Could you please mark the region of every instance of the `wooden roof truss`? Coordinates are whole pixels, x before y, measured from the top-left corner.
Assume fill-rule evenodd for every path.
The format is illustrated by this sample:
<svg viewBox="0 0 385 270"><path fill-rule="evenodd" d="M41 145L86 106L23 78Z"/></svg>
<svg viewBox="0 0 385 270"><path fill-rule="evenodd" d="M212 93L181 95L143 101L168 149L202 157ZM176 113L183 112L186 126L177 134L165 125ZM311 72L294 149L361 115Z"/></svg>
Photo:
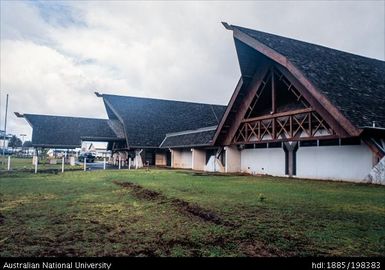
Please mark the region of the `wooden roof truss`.
<svg viewBox="0 0 385 270"><path fill-rule="evenodd" d="M239 127L234 136L232 143L237 144L241 144L265 142L277 141L300 140L305 140L323 138L339 138L334 130L316 110L309 103L297 88L277 69L272 66L268 71L261 82L248 108L244 117L241 121ZM277 96L279 95L276 88L277 82L282 82L285 87L292 95L300 108L278 112L277 109ZM259 102L261 97L269 85L271 88L271 110L269 114L265 114L252 117L255 112L261 104ZM282 87L278 90L282 91Z"/></svg>

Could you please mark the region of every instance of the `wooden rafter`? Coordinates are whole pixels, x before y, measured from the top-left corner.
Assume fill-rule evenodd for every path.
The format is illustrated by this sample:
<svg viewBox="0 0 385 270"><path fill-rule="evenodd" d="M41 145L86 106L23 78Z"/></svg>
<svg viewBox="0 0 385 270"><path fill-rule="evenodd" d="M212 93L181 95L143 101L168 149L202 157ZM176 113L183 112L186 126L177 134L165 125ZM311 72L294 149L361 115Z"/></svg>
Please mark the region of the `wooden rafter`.
<svg viewBox="0 0 385 270"><path fill-rule="evenodd" d="M231 26L228 27L233 31L234 38L253 48L275 62L282 66L277 65L278 69L293 83L295 82L297 86L296 87L299 91L301 87L301 92L305 97L311 106L317 109L318 112L322 114L323 118L330 123L337 132L339 136L343 137L352 136L358 136L362 133L362 129L357 128L312 84L299 69L294 66L286 57L274 50L268 47L247 34L236 28ZM285 73L286 73L290 76L286 76ZM296 79L292 80L290 77Z"/></svg>
<svg viewBox="0 0 385 270"><path fill-rule="evenodd" d="M255 95L251 104L248 108L245 118L240 121L239 128L233 138L233 143L237 144L242 143L255 143L269 141L303 140L319 138L338 138L337 134L334 130L321 116L314 108L313 109L301 93L282 73L271 68L260 84L260 88L255 91ZM305 108L283 112L275 113L275 83L273 83L275 79L284 81L288 91L292 92L296 96L296 100L302 102L305 106ZM272 92L272 107L271 114L254 117L250 117L264 88L268 84L268 80L271 80ZM322 134L317 133L322 130Z"/></svg>
<svg viewBox="0 0 385 270"><path fill-rule="evenodd" d="M260 68L256 72L252 80L239 105L236 113L230 124L230 126L226 133L225 139L220 142L224 145L230 145L234 137L235 136L243 118L246 114L248 109L258 90L261 86L266 74L271 66L269 62L265 62L267 63L262 64Z"/></svg>
<svg viewBox="0 0 385 270"><path fill-rule="evenodd" d="M252 102L249 106L248 110L247 117L250 117L256 105L257 104L260 97L263 93L269 81L270 75L270 71L265 77L262 82L260 87L255 94L254 100Z"/></svg>
<svg viewBox="0 0 385 270"><path fill-rule="evenodd" d="M266 116L249 119L244 120L241 125L234 138L233 143L254 143L268 141L272 140L279 141L310 139L325 138L338 138L337 134L334 131L315 111L307 108L308 109L298 110L295 112L279 113L271 115L270 117ZM319 130L323 130L323 134L316 134ZM270 138L267 137L269 134Z"/></svg>

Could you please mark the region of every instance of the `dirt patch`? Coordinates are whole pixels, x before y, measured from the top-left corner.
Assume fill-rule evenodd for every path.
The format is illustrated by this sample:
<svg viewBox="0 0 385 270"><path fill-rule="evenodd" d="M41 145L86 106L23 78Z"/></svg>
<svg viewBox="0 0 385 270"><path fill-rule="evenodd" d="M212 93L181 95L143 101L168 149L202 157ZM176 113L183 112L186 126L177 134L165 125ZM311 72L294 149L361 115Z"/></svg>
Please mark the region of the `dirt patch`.
<svg viewBox="0 0 385 270"><path fill-rule="evenodd" d="M126 188L130 188L134 193L135 196L141 199L152 200L164 200L167 198L164 196L160 193L152 190L146 189L139 185L135 184L131 182L123 182L113 181L113 183Z"/></svg>
<svg viewBox="0 0 385 270"><path fill-rule="evenodd" d="M191 214L200 218L206 221L208 221L218 225L224 225L229 226L228 222L223 221L217 214L209 210L205 209L204 209L196 204L193 204L180 199L172 199L171 201L172 205L178 208L178 209Z"/></svg>
<svg viewBox="0 0 385 270"><path fill-rule="evenodd" d="M113 181L113 183L126 188L130 188L133 192L135 196L141 199L161 201L162 203L169 202L172 206L176 207L179 211L183 213L187 213L192 215L198 217L207 222L211 222L218 225L223 225L233 227L237 227L235 224L225 221L216 213L210 210L203 208L196 204L192 203L179 199L171 199L158 192L151 190L145 188L141 186L131 182L125 182Z"/></svg>

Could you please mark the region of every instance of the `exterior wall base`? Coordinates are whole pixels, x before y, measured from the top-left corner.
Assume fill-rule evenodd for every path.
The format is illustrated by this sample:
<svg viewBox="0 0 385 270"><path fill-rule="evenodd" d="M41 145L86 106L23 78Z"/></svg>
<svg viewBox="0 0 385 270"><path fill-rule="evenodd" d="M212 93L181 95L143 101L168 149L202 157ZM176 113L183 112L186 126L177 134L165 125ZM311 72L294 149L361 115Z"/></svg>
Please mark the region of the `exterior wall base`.
<svg viewBox="0 0 385 270"><path fill-rule="evenodd" d="M205 150L193 148L192 151L192 169L195 170L203 171L205 167L206 154Z"/></svg>
<svg viewBox="0 0 385 270"><path fill-rule="evenodd" d="M226 154L225 163L225 172L227 173L236 172L240 172L241 170L241 151L238 150L236 146L227 146L229 147L225 147Z"/></svg>
<svg viewBox="0 0 385 270"><path fill-rule="evenodd" d="M191 169L192 167L192 152L189 148L188 150L184 149L178 150L180 149L172 149L172 154L171 152L172 160L172 167L175 168Z"/></svg>
<svg viewBox="0 0 385 270"><path fill-rule="evenodd" d="M332 146L312 147L299 147L297 154L297 173L296 177L329 180L342 180L354 182L362 182L372 169L372 152L366 145L363 144L359 145Z"/></svg>
<svg viewBox="0 0 385 270"><path fill-rule="evenodd" d="M221 161L214 156L211 156L208 162L204 167L204 171L211 172L225 172L225 168L224 167L221 163Z"/></svg>

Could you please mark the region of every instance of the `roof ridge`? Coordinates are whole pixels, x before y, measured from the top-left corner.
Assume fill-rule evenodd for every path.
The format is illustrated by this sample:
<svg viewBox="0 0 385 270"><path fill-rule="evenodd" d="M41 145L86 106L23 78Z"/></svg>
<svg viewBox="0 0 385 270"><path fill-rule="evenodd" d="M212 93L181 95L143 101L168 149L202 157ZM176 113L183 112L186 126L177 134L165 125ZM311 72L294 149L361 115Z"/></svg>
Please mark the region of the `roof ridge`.
<svg viewBox="0 0 385 270"><path fill-rule="evenodd" d="M298 42L300 42L305 44L323 48L329 50L335 51L341 53L348 54L353 56L362 58L381 62L385 64L385 60L369 57L353 53L330 47L328 47L325 45L323 45L302 40L292 38L271 33L253 29L245 27L234 25L231 26L237 28L246 34L248 34L241 30L247 30L264 34L269 35L280 38L282 38L293 41ZM261 42L265 45L274 50L274 49L269 46L263 42Z"/></svg>
<svg viewBox="0 0 385 270"><path fill-rule="evenodd" d="M217 106L226 107L226 105L220 104L205 103L199 102L188 101L178 100L167 99L157 98L142 97L134 96L128 96L112 94L100 94L103 96L111 96L116 97L129 98L147 100L161 101L174 102L182 103L195 104L204 105Z"/></svg>

